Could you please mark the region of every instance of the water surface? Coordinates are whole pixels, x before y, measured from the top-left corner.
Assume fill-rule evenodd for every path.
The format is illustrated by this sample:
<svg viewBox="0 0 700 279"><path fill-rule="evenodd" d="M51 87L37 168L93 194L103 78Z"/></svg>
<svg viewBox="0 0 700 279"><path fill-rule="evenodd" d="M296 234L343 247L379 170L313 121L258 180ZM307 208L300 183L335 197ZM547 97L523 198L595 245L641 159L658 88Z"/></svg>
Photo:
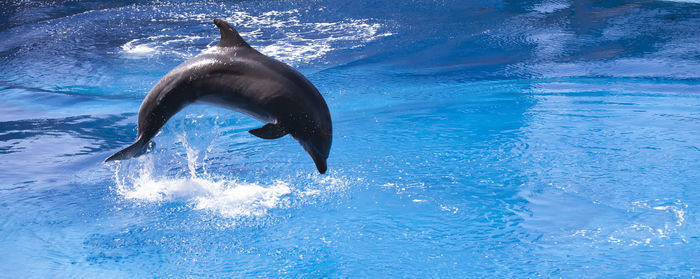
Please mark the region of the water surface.
<svg viewBox="0 0 700 279"><path fill-rule="evenodd" d="M0 159L0 278L82 277L87 278L178 277L497 277L692 277L700 275L700 209L700 4L687 1L598 2L594 1L532 1L515 3L496 1L268 1L148 1L8 1L0 3ZM246 132L264 124L229 110L201 105L189 106L166 124L152 152L135 160L104 164L102 160L135 140L137 109L149 89L173 67L217 43L219 34L211 20L222 17L233 24L253 47L300 70L320 89L331 110L335 135L326 175L318 175L311 160L292 138L264 141Z"/></svg>

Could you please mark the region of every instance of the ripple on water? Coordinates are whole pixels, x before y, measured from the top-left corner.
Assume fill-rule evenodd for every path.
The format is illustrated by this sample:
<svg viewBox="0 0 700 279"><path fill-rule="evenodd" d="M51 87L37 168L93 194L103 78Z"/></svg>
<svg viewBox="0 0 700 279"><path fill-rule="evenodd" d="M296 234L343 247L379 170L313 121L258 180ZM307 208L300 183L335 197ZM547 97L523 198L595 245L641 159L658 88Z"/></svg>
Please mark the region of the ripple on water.
<svg viewBox="0 0 700 279"><path fill-rule="evenodd" d="M251 13L244 11L232 11L223 17L232 24L249 43L263 53L292 65L307 64L323 58L327 54L340 46L344 49L357 48L378 38L393 35L389 32L380 32L383 26L368 19L346 19L336 22L313 22L300 16L299 10L293 9L284 11L269 11L261 13ZM205 44L211 48L219 39L218 34L212 27L209 36L175 35L159 35L133 39L121 46L121 51L131 58L140 58L158 55L175 55L186 58L196 55L202 49L192 48L193 44L198 46ZM178 16L178 20L193 19L207 25L212 25L210 15L204 14L187 14Z"/></svg>

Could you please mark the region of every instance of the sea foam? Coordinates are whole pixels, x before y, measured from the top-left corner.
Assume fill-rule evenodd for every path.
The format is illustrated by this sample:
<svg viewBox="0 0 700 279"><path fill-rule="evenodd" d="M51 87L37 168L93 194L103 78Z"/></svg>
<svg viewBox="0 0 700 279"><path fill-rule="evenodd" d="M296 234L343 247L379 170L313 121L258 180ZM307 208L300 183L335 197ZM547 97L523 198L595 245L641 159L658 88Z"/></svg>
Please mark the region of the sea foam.
<svg viewBox="0 0 700 279"><path fill-rule="evenodd" d="M379 38L394 35L390 32L381 31L385 28L381 24L368 19L346 19L334 22L319 22L305 21L297 9L282 11L270 11L256 14L243 11L232 11L225 19L238 29L242 37L246 39L251 45L265 54L295 66L320 60L324 56L342 46L343 49L351 49L360 47ZM130 58L139 58L163 55L173 55L188 59L202 51L201 45L213 46L219 40L219 33L213 29L207 37L184 35L157 35L133 39L121 46L121 53L125 54ZM176 20L191 20L212 26L209 15L199 14L177 15Z"/></svg>

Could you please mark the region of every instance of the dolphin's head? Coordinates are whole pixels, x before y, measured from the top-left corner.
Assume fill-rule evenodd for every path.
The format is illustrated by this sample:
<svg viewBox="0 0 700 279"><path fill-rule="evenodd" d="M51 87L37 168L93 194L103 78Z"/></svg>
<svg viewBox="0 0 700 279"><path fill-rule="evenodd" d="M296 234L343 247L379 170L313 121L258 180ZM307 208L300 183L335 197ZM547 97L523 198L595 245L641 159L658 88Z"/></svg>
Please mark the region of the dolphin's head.
<svg viewBox="0 0 700 279"><path fill-rule="evenodd" d="M307 123L306 127L301 131L297 131L293 132L293 135L311 157L316 165L317 169L321 174L325 173L327 169L327 165L326 161L329 156L330 149L332 141L332 129L330 119L328 116L328 121L317 122L311 123Z"/></svg>

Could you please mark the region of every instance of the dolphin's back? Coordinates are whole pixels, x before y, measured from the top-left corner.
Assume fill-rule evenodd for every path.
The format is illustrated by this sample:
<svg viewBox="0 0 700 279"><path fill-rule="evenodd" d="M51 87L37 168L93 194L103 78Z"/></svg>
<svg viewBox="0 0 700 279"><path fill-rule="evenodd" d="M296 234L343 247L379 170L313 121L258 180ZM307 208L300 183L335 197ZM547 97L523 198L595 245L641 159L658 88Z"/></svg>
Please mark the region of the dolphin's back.
<svg viewBox="0 0 700 279"><path fill-rule="evenodd" d="M297 107L292 111L300 111L311 112L316 107L322 108L321 114L329 114L326 103L318 90L302 74L283 63L262 54L251 48L234 47L228 48L215 47L183 64L181 69L173 70L174 80L178 80L180 86L184 88L191 88L193 101L202 101L235 109L267 122L272 118L277 118L281 115L268 115L262 111L284 111L290 109L269 107L278 103L290 108Z"/></svg>

